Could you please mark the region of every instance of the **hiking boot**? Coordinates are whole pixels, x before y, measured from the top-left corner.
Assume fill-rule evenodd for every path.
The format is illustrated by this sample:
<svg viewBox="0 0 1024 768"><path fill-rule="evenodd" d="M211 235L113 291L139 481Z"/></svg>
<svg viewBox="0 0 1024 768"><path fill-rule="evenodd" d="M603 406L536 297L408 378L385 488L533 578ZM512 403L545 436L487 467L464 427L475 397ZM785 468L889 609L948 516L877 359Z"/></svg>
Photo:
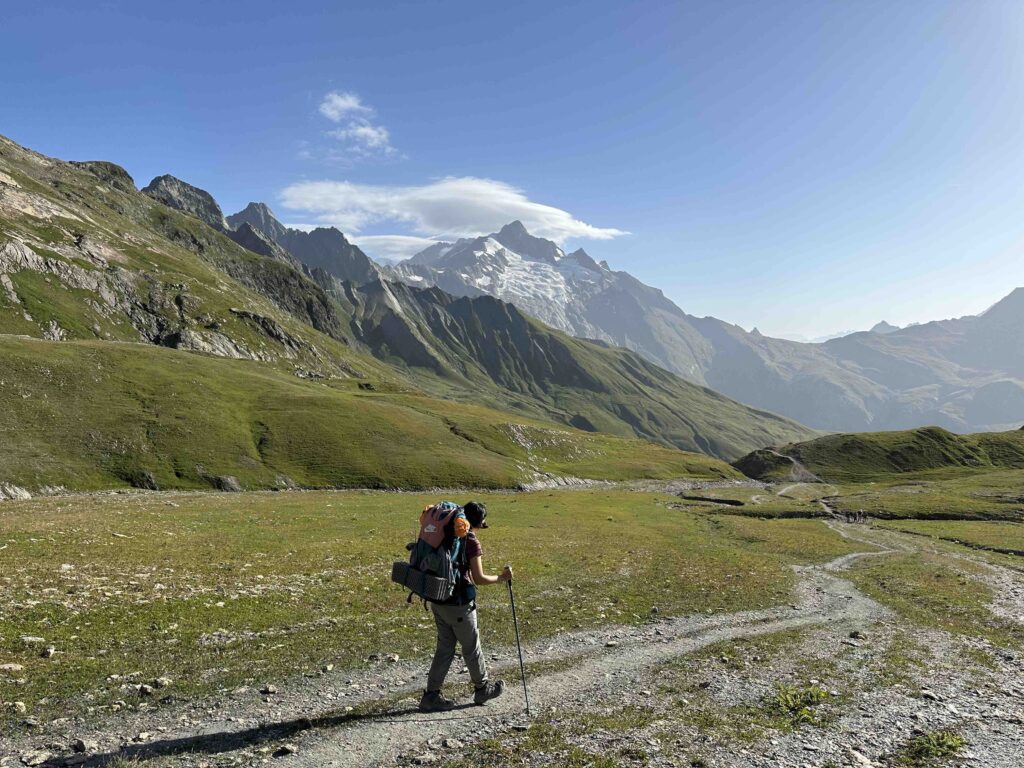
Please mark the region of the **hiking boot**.
<svg viewBox="0 0 1024 768"><path fill-rule="evenodd" d="M455 702L447 698L439 691L425 691L419 703L419 711L424 712L440 712L452 710L455 706Z"/></svg>
<svg viewBox="0 0 1024 768"><path fill-rule="evenodd" d="M474 697L475 704L482 705L488 701L503 695L505 688L505 684L503 680L499 680L495 682L488 682L481 686L476 687Z"/></svg>

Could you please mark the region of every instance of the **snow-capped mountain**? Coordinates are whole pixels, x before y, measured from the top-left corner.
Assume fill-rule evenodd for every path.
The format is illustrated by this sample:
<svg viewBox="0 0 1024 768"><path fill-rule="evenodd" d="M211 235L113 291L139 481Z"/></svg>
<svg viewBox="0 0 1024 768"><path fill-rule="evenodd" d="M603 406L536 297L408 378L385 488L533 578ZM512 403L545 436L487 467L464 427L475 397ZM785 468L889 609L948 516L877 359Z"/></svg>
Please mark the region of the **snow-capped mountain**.
<svg viewBox="0 0 1024 768"><path fill-rule="evenodd" d="M529 314L552 326L576 336L613 340L586 317L586 300L614 283L614 273L596 263L581 249L568 255L553 242L531 236L520 222L514 221L493 235L433 245L397 266L396 270L403 280L415 285L434 285L457 295L491 295L513 303Z"/></svg>
<svg viewBox="0 0 1024 768"><path fill-rule="evenodd" d="M651 361L690 380L757 407L781 413L816 428L832 430L900 429L934 423L961 432L1020 425L1024 418L1024 355L1020 342L986 330L1004 316L1017 319L1024 314L1024 291L1016 292L984 315L899 329L885 324L818 344L771 338L712 317L699 318L685 313L658 290L594 260L581 249L568 254L551 241L532 236L518 220L487 236L435 244L395 267L392 275L415 286L435 286L458 296L491 295L510 302L528 314L564 332L631 349Z"/></svg>
<svg viewBox="0 0 1024 768"><path fill-rule="evenodd" d="M518 220L490 235L448 243L438 243L395 266L395 274L402 280L418 286L435 286L455 295L474 296L487 294L506 300L545 323L574 336L594 339L634 349L658 364L703 384L701 358L710 351L685 320L686 315L658 290L645 285L627 273L610 270L606 262L597 263L582 248L567 254L554 242L531 235Z"/></svg>

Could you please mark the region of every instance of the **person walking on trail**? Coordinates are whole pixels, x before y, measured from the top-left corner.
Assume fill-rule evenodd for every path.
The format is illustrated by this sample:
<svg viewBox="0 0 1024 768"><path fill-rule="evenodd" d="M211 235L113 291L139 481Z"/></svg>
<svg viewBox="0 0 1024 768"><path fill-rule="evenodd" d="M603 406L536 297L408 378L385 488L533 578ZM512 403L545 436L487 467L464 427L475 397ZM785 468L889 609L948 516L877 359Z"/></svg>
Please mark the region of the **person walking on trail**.
<svg viewBox="0 0 1024 768"><path fill-rule="evenodd" d="M431 604L437 630L437 646L428 675L427 686L419 705L420 711L428 712L447 711L455 708L455 702L445 697L441 690L455 655L457 642L461 646L464 660L475 688L474 701L478 706L501 695L506 687L504 681L489 681L479 634L476 599L477 587L511 581L512 571L509 565L497 576L485 574L482 561L483 548L476 536L477 531L488 527L486 520L487 512L485 504L470 501L463 509L471 529L463 542L463 554L458 559L459 578L453 596L445 602Z"/></svg>

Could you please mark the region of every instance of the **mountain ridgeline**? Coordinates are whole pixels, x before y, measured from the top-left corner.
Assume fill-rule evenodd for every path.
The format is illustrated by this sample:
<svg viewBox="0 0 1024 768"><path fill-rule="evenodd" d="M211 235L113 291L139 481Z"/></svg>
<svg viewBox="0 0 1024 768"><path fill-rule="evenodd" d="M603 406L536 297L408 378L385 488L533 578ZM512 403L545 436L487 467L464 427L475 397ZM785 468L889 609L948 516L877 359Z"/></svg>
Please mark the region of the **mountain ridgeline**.
<svg viewBox="0 0 1024 768"><path fill-rule="evenodd" d="M758 446L807 438L814 433L784 418L755 410L680 379L629 351L572 338L491 297L468 298L394 282L336 229L301 232L281 226L268 211L251 205L244 220L225 216L211 195L171 176L158 177L140 192L126 170L106 161L68 162L47 158L0 137L0 338L5 366L0 378L0 482L30 487L97 488L117 484L163 487L235 486L249 487L332 486L423 487L452 484L502 486L564 475L599 478L737 475L727 464L680 448L732 459Z"/></svg>
<svg viewBox="0 0 1024 768"><path fill-rule="evenodd" d="M412 285L433 285L460 296L491 295L513 303L527 313L566 333L624 347L692 382L709 387L738 400L791 418L818 429L837 431L899 429L934 423L956 432L1016 427L1024 423L1024 341L1017 331L1024 323L1024 291L1019 290L981 316L934 322L900 329L882 321L868 332L854 333L822 343L804 343L767 337L711 317L699 318L685 313L658 290L594 260L582 250L566 254L555 243L530 235L520 222L513 222L492 235L433 245L395 267L395 275Z"/></svg>
<svg viewBox="0 0 1024 768"><path fill-rule="evenodd" d="M307 264L311 276L350 317L349 332L362 346L381 360L416 371L417 385L440 395L501 407L565 423L578 428L626 436L632 435L724 458L739 456L745 443L769 444L779 432L810 431L774 414L753 410L703 387L695 386L627 350L568 336L524 314L516 305L487 296L456 297L437 287L424 289L388 280L382 270L366 281L365 266L374 264L363 255L354 275L344 269L351 259L329 261L328 266ZM283 227L265 205L251 204L242 213L229 217L229 221L251 223L281 244L294 241L306 233ZM345 241L345 251L356 248Z"/></svg>

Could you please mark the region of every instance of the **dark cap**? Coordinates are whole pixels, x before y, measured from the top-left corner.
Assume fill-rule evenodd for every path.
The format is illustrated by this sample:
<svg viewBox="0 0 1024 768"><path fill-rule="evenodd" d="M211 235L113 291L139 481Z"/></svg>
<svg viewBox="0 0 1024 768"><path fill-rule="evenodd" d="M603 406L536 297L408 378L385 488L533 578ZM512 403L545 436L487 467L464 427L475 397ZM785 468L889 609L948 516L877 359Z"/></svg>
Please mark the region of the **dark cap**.
<svg viewBox="0 0 1024 768"><path fill-rule="evenodd" d="M470 501L463 508L467 519L472 527L477 528L488 528L486 521L487 511L486 507L482 502Z"/></svg>

